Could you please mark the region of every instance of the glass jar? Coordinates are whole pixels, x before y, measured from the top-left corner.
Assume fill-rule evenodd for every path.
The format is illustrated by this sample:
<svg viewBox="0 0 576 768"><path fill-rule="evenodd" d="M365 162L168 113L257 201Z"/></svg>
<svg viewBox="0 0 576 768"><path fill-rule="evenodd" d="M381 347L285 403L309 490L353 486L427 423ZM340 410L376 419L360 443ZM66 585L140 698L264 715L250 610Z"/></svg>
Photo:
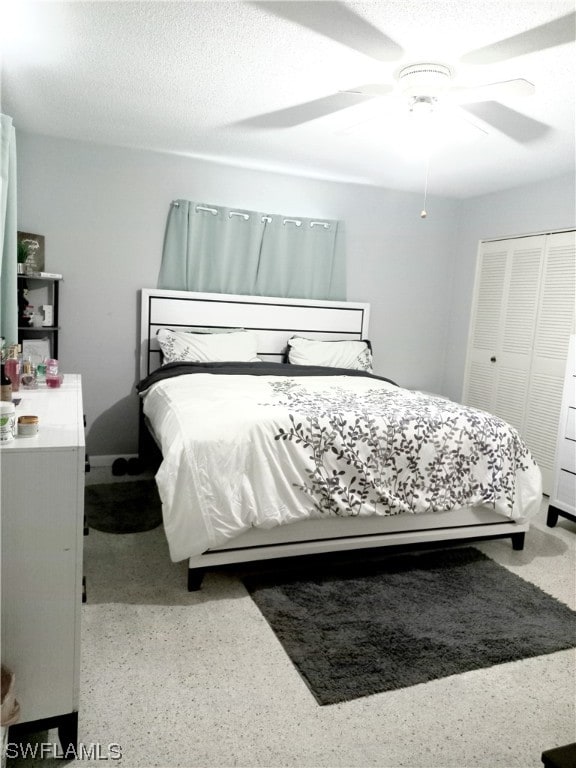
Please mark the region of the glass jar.
<svg viewBox="0 0 576 768"><path fill-rule="evenodd" d="M0 443L5 443L14 439L16 422L15 407L13 402L1 401L0 404Z"/></svg>

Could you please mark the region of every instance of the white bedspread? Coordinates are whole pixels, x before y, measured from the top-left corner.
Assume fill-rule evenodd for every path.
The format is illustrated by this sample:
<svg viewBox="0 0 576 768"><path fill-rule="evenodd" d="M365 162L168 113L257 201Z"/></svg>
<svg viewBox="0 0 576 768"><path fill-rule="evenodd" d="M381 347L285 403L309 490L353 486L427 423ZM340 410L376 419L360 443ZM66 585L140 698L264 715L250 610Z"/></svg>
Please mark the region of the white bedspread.
<svg viewBox="0 0 576 768"><path fill-rule="evenodd" d="M163 460L156 477L163 506L164 523L172 560L181 560L215 547L255 526L267 528L308 518L332 515L383 515L440 511L469 506L485 505L512 519L523 519L538 511L541 499L541 473L515 430L494 416L438 398L405 390L375 379L348 376L291 378L287 376L220 375L196 373L155 382L144 394L144 412L161 444Z"/></svg>

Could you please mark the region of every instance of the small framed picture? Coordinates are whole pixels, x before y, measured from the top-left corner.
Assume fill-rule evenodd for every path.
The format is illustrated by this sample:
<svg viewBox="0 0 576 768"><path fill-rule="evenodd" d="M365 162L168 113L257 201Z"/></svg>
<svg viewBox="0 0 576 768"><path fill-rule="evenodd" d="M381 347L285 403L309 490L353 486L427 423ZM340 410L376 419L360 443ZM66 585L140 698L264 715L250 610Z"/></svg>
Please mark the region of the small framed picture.
<svg viewBox="0 0 576 768"><path fill-rule="evenodd" d="M20 271L24 273L43 272L45 267L45 237L42 235L18 231L17 235L18 247L18 262L24 266Z"/></svg>
<svg viewBox="0 0 576 768"><path fill-rule="evenodd" d="M22 356L23 360L30 359L31 363L36 366L51 357L50 340L49 338L41 338L39 339L24 339L22 342Z"/></svg>

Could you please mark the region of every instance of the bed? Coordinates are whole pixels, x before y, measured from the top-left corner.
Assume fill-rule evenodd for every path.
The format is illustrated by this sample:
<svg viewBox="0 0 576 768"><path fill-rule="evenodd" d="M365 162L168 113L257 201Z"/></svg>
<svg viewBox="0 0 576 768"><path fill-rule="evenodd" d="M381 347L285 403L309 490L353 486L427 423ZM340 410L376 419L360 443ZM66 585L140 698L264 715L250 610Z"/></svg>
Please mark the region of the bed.
<svg viewBox="0 0 576 768"><path fill-rule="evenodd" d="M363 303L301 300L143 289L141 295L140 384L142 420L162 453L156 479L163 507L164 525L172 561L188 560L188 589L199 589L205 569L223 565L309 554L478 538L511 537L514 549L522 549L530 518L541 507L540 471L516 431L492 415L426 393L407 390L370 368L369 305Z"/></svg>

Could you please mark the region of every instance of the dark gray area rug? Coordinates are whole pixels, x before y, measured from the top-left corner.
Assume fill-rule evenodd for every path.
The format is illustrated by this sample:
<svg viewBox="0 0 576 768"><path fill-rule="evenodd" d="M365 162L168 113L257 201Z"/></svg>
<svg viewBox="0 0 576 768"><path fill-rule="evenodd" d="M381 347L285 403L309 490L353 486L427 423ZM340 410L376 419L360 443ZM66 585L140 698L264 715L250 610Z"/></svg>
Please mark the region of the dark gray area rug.
<svg viewBox="0 0 576 768"><path fill-rule="evenodd" d="M245 585L319 704L333 704L381 692L403 688L476 669L559 651L576 645L576 612L535 586L512 573L472 547L394 556L380 561L318 565L306 571L244 576Z"/></svg>
<svg viewBox="0 0 576 768"><path fill-rule="evenodd" d="M161 503L154 480L139 480L105 484L89 485L85 487L85 514L88 527L104 532L121 534L146 531L157 527L162 521Z"/></svg>

